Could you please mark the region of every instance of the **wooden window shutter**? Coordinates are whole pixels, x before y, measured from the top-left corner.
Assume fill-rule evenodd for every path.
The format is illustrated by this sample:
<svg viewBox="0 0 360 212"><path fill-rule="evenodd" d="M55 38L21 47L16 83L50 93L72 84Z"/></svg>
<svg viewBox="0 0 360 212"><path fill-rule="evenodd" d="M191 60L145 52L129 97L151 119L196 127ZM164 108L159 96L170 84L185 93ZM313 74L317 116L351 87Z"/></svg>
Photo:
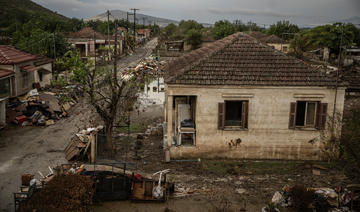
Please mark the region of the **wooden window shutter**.
<svg viewBox="0 0 360 212"><path fill-rule="evenodd" d="M319 102L317 103L316 116L316 123L315 125L316 129L320 129L321 127L320 128L321 124L321 104L322 106L321 102Z"/></svg>
<svg viewBox="0 0 360 212"><path fill-rule="evenodd" d="M296 117L296 107L297 103L295 102L291 102L290 104L290 108L289 123L289 129L295 129Z"/></svg>
<svg viewBox="0 0 360 212"><path fill-rule="evenodd" d="M243 128L247 128L248 126L248 101L243 101L242 104L242 126Z"/></svg>
<svg viewBox="0 0 360 212"><path fill-rule="evenodd" d="M319 128L323 130L324 129L326 128L327 114L327 108L328 104L326 103L321 103L321 115L320 122L321 120Z"/></svg>
<svg viewBox="0 0 360 212"><path fill-rule="evenodd" d="M225 103L218 103L218 129L222 130L224 129L225 115Z"/></svg>

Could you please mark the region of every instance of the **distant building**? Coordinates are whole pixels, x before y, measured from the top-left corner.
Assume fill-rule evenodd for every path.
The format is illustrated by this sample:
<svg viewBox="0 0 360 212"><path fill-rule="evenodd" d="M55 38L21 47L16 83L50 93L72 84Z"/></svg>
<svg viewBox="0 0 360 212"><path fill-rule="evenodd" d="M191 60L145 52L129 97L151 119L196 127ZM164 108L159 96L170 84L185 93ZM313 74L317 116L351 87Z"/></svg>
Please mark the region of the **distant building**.
<svg viewBox="0 0 360 212"><path fill-rule="evenodd" d="M161 78L156 79L151 82L150 83L145 85L144 88L143 92L141 92L139 98L143 105L148 105L157 104L161 105L164 103L165 97L165 91L164 78L161 77Z"/></svg>
<svg viewBox="0 0 360 212"><path fill-rule="evenodd" d="M109 56L107 54L109 45L110 43L110 48L113 49L115 44L115 36L113 35L107 36L95 31L90 27L86 27L80 30L81 31L66 34L65 37L67 38L68 42L72 44L72 46L79 50L81 57L85 59L88 58L95 59L95 55L100 60L109 60L109 57L111 58L111 54L112 50L109 50ZM118 54L123 54L123 37L118 35L118 42L117 46L118 50Z"/></svg>
<svg viewBox="0 0 360 212"><path fill-rule="evenodd" d="M251 36L268 45L279 51L281 51L285 53L287 53L291 51L290 48L290 43L279 37L275 35L267 35L263 33L255 31L255 32L250 33L250 37Z"/></svg>

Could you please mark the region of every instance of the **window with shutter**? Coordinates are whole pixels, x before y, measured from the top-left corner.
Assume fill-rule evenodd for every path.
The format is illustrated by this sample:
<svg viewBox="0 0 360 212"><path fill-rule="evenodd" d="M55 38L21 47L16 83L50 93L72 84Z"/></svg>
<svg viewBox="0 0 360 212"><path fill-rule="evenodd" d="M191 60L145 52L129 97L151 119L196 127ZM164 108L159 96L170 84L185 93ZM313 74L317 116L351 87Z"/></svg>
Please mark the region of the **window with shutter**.
<svg viewBox="0 0 360 212"><path fill-rule="evenodd" d="M321 103L321 117L320 121L321 119L320 129L325 129L326 127L327 110L327 105L329 104L325 103Z"/></svg>
<svg viewBox="0 0 360 212"><path fill-rule="evenodd" d="M248 103L247 101L243 101L242 104L242 126L243 128L247 128L248 116Z"/></svg>
<svg viewBox="0 0 360 212"><path fill-rule="evenodd" d="M313 101L297 101L296 103L294 102L290 104L289 130L290 129L295 129L296 127L301 128L308 128L325 129L326 122L327 104L328 103L325 103L321 104L321 102Z"/></svg>
<svg viewBox="0 0 360 212"><path fill-rule="evenodd" d="M218 122L218 129L235 129L247 128L248 126L248 101L226 101L223 103L219 103Z"/></svg>
<svg viewBox="0 0 360 212"><path fill-rule="evenodd" d="M297 106L296 102L292 102L291 104L290 102L290 109L289 124L289 129L293 129L295 128L296 112L296 104Z"/></svg>

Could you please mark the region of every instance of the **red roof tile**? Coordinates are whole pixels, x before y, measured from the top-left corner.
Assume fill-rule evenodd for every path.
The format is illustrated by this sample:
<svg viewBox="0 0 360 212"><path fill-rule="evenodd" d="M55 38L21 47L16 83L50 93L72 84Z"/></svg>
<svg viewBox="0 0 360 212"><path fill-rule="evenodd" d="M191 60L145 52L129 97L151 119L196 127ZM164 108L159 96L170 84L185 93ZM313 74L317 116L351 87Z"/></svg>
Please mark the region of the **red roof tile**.
<svg viewBox="0 0 360 212"><path fill-rule="evenodd" d="M23 62L29 61L35 59L35 56L17 49L15 47L7 45L0 45L0 64L3 65L8 65L17 64Z"/></svg>
<svg viewBox="0 0 360 212"><path fill-rule="evenodd" d="M98 39L105 40L106 38L106 36L98 32L97 32L90 27L86 27L77 32L70 33L65 37L76 38L84 38L93 39L95 34L95 38Z"/></svg>
<svg viewBox="0 0 360 212"><path fill-rule="evenodd" d="M0 69L0 78L7 76L13 75L15 73L13 71L4 69Z"/></svg>
<svg viewBox="0 0 360 212"><path fill-rule="evenodd" d="M288 56L262 43L250 36L240 32L229 36L225 38L212 43L211 45L193 51L166 64L164 67L166 83L171 84L210 85L248 85L271 86L332 86L336 83L335 77L328 75L313 68L302 61L290 56Z"/></svg>
<svg viewBox="0 0 360 212"><path fill-rule="evenodd" d="M36 67L32 65L25 65L27 66L22 66L21 69L22 70L29 72L32 72L39 69L39 67Z"/></svg>

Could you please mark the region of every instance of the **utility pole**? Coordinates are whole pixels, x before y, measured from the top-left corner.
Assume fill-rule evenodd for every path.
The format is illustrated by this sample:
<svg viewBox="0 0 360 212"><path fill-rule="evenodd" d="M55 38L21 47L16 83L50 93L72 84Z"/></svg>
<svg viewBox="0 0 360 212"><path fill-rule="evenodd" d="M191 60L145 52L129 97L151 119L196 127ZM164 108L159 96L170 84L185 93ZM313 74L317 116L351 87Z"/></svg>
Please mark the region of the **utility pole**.
<svg viewBox="0 0 360 212"><path fill-rule="evenodd" d="M115 24L115 37L114 52L114 66L113 77L115 81L116 83L117 81L117 40L118 36L117 38L118 34L117 27Z"/></svg>
<svg viewBox="0 0 360 212"><path fill-rule="evenodd" d="M95 31L93 34L94 49L94 67L96 70L96 55L97 57L96 52L96 42Z"/></svg>
<svg viewBox="0 0 360 212"><path fill-rule="evenodd" d="M130 10L133 10L134 20L134 33L133 31L134 38L134 42L135 40L134 45L134 49L135 51L136 41L136 11L140 9L133 8Z"/></svg>
<svg viewBox="0 0 360 212"><path fill-rule="evenodd" d="M128 32L129 30L129 15L131 15L131 13L127 12L127 21L126 28Z"/></svg>
<svg viewBox="0 0 360 212"><path fill-rule="evenodd" d="M108 58L110 55L109 56L110 47L110 37L109 22L110 20L109 19L110 13L108 9L107 11L107 31L108 37L107 35L108 39L108 48L107 53L108 51Z"/></svg>
<svg viewBox="0 0 360 212"><path fill-rule="evenodd" d="M341 34L339 47L338 62L338 68L336 72L336 76L335 93L333 110L333 114L332 127L334 128L335 123L335 119L336 107L337 102L338 84L339 74L341 63L341 53L343 38L344 29L344 25L345 24L341 23Z"/></svg>

